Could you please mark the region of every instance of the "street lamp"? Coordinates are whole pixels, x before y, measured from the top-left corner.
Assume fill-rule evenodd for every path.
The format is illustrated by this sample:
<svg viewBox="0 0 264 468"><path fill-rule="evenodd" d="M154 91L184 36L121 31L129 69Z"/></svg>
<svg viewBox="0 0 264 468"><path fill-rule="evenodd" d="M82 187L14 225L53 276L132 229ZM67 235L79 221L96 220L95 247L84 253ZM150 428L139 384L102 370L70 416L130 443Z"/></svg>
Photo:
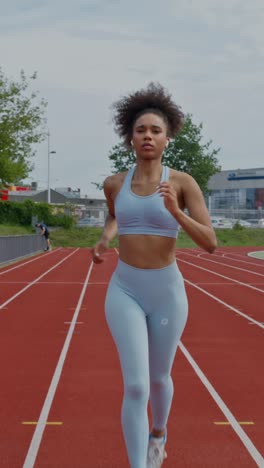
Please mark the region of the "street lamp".
<svg viewBox="0 0 264 468"><path fill-rule="evenodd" d="M50 199L50 155L56 153L56 151L50 151L50 135L49 130L47 135L48 137L48 182L47 197L47 201L49 204L51 200Z"/></svg>

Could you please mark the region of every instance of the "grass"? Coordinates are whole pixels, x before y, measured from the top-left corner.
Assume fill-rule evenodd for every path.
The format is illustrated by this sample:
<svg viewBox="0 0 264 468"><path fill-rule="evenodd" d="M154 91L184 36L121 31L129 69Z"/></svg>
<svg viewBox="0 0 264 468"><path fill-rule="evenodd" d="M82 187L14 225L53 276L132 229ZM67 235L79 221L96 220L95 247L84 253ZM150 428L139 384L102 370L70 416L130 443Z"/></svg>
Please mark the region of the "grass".
<svg viewBox="0 0 264 468"><path fill-rule="evenodd" d="M102 232L102 228L96 227L84 227L80 228L74 227L70 229L64 229L60 228L51 232L51 239L53 246L72 247L92 247L99 239ZM216 229L217 238L219 247L224 246L264 246L264 229L248 229L241 227L238 229ZM10 225L0 225L0 236L26 234L31 234L36 231L31 226L27 227ZM196 248L196 245L185 232L181 230L177 242L177 247L182 248ZM117 238L111 243L111 247L117 247L118 243Z"/></svg>
<svg viewBox="0 0 264 468"><path fill-rule="evenodd" d="M102 228L92 227L75 228L77 227L67 230L59 229L52 233L51 238L54 246L71 247L92 247L98 241L100 237L102 232ZM181 247L196 247L196 245L185 233L181 232L178 240L177 245ZM118 242L117 238L111 242L110 247L118 247Z"/></svg>
<svg viewBox="0 0 264 468"><path fill-rule="evenodd" d="M60 228L55 231L51 233L51 239L53 246L72 247L90 247L94 245L100 237L102 232L102 228L94 227L84 227L80 228L74 227L67 230ZM117 246L117 240L111 243L111 246Z"/></svg>
<svg viewBox="0 0 264 468"><path fill-rule="evenodd" d="M218 241L218 246L264 246L264 229L260 228L258 229L251 229L243 228L238 230L234 229L222 229L216 230Z"/></svg>
<svg viewBox="0 0 264 468"><path fill-rule="evenodd" d="M0 224L0 236L20 235L26 235L33 234L35 233L35 229L30 226L23 226L8 224Z"/></svg>
<svg viewBox="0 0 264 468"><path fill-rule="evenodd" d="M58 229L51 234L52 242L54 246L73 247L92 247L99 239L102 232L102 228L91 227L75 228L77 227L68 230ZM264 246L264 229L249 229L243 228L238 230L232 229L217 229L216 232L219 246ZM182 248L196 248L196 245L185 232L181 230L177 242L177 247ZM117 247L118 243L117 238L111 243L111 247Z"/></svg>

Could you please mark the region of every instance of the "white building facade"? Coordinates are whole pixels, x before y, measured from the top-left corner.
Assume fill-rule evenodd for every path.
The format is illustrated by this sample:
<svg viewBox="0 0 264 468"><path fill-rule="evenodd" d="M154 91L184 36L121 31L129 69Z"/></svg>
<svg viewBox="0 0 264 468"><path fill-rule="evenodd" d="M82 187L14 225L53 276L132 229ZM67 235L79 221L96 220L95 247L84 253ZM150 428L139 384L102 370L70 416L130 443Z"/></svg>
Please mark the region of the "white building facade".
<svg viewBox="0 0 264 468"><path fill-rule="evenodd" d="M251 169L241 169L221 171L210 178L208 186L209 186L210 194L208 201L209 211L214 214L220 214L228 216L237 212L243 213L242 218L259 217L264 217L264 168L253 168Z"/></svg>

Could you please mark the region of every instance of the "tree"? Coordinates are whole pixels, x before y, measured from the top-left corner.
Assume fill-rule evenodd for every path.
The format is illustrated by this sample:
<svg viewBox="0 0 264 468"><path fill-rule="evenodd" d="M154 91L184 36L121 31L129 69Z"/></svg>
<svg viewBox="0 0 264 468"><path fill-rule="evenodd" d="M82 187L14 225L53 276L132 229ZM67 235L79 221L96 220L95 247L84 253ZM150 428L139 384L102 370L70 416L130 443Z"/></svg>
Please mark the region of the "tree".
<svg viewBox="0 0 264 468"><path fill-rule="evenodd" d="M8 79L0 67L0 186L4 186L7 184L15 184L28 175L32 169L31 158L37 153L33 147L36 143L41 142L46 136L44 129L44 125L46 122L44 115L47 103L42 99L38 99L38 92L33 92L29 90L31 81L34 81L37 77L36 72L28 79L23 71L20 72L20 80L16 82Z"/></svg>
<svg viewBox="0 0 264 468"><path fill-rule="evenodd" d="M177 136L175 140L170 141L169 145L163 155L163 164L177 170L186 172L194 177L205 195L208 191L208 181L211 176L220 170L216 156L221 148L215 149L210 148L212 141L202 144L202 122L197 126L192 121L192 117L189 113L186 117L184 128ZM113 164L113 173L124 171L132 167L135 162L135 156L133 152L126 149L121 143L114 146L109 154L109 158ZM99 184L95 184L98 188L102 188Z"/></svg>

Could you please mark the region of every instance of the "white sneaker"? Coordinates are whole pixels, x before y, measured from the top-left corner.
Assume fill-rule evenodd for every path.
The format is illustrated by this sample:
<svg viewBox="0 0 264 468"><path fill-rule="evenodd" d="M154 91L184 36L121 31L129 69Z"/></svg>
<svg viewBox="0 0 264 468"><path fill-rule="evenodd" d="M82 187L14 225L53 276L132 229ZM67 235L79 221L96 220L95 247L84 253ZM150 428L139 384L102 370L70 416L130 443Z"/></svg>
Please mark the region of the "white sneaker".
<svg viewBox="0 0 264 468"><path fill-rule="evenodd" d="M165 450L166 436L160 438L156 438L150 435L148 448L147 461L147 468L159 468L162 466L163 462L167 457L167 454Z"/></svg>

